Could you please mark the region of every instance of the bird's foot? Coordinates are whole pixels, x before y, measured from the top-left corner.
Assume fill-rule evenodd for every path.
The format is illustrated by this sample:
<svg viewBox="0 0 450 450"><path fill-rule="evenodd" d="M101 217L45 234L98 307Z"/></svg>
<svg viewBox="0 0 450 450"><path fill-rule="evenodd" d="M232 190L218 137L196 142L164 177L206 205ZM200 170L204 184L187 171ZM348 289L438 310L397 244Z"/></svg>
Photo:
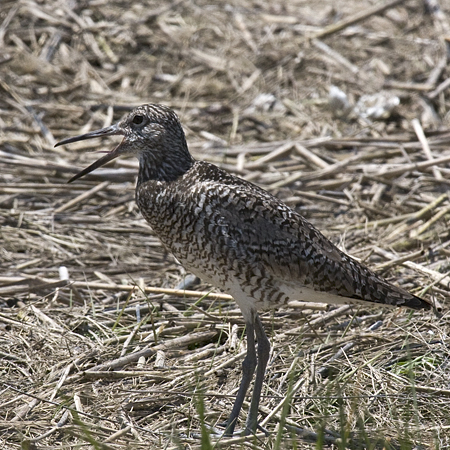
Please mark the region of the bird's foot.
<svg viewBox="0 0 450 450"><path fill-rule="evenodd" d="M242 429L235 430L233 426L231 430L230 429L229 421L218 424L218 426L221 429L214 427L210 427L211 430L214 430L214 435L218 435L224 438L238 437L245 436L255 435L257 431L263 432L267 438L270 434L270 432L259 424L257 424L255 429L246 425L246 427ZM224 432L219 430L225 428Z"/></svg>

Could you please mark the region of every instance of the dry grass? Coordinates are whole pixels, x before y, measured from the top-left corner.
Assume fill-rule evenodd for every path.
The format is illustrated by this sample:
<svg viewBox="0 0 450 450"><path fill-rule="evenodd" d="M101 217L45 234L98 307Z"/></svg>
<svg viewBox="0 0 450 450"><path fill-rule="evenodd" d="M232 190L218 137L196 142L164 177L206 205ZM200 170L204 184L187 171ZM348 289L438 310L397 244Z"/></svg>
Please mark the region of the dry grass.
<svg viewBox="0 0 450 450"><path fill-rule="evenodd" d="M376 2L349 0L334 2L168 2L3 0L0 5L0 357L1 361L0 446L7 449L93 448L97 449L208 448L208 427L226 420L240 377L240 365L245 347L243 321L233 301L223 295L203 295L212 288L196 284L161 246L133 204L136 162L122 159L73 185L65 184L69 176L98 157L87 151L107 148L114 143L95 141L54 149L58 139L110 124L135 105L155 101L173 106L181 116L193 153L255 182L284 199L342 247L397 284L444 304L442 317L403 310L293 305L262 316L273 346L261 407L261 423L272 435L218 442L215 448L321 448L322 444L342 448L372 448L384 445L399 448L450 448L448 314L445 300L449 287L450 141L447 92L450 74L447 66L449 22L437 2L390 1L384 9ZM381 120L367 117L365 107L355 110L328 92L333 84L346 93L351 106L363 96L384 93L390 103L401 102ZM300 428L316 432L317 445L308 443Z"/></svg>

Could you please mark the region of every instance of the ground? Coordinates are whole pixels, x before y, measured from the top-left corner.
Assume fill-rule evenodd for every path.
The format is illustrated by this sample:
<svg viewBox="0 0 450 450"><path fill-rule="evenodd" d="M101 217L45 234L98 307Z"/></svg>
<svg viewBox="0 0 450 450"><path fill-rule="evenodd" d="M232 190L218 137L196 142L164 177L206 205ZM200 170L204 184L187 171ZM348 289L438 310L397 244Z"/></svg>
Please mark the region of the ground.
<svg viewBox="0 0 450 450"><path fill-rule="evenodd" d="M450 23L448 2L429 1L221 1L3 0L0 5L0 393L0 448L58 449L357 448L450 448L448 302L450 239L449 232L450 136L448 108ZM117 143L117 138L82 142L54 149L56 141L111 124L134 106L149 102L165 103L180 115L193 156L213 162L269 190L302 214L334 242L392 282L439 304L439 312L381 308L294 304L261 315L272 347L260 411L260 423L268 433L249 438L218 439L213 430L227 419L238 384L245 347L244 321L232 299L193 278L168 254L142 218L134 202L137 161L124 158L68 186L67 179ZM239 427L244 423L248 404L244 406Z"/></svg>

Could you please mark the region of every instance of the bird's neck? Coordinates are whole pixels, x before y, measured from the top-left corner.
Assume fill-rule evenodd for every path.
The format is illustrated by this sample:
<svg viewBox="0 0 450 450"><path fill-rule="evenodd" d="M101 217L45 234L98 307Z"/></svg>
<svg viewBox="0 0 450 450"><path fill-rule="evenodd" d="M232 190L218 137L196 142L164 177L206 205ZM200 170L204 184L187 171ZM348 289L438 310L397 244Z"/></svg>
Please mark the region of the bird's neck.
<svg viewBox="0 0 450 450"><path fill-rule="evenodd" d="M193 165L195 161L193 157L190 154L187 148L181 148L176 151L152 153L144 153L139 156L139 164L138 185L150 181L170 182L174 181L187 172Z"/></svg>

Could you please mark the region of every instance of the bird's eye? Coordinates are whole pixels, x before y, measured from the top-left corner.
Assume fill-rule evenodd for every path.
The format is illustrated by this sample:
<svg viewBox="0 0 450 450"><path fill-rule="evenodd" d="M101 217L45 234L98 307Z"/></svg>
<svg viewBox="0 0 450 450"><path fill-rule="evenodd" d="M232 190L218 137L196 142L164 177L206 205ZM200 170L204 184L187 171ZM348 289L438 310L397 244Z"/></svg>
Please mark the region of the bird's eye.
<svg viewBox="0 0 450 450"><path fill-rule="evenodd" d="M132 120L133 123L138 125L143 123L144 119L144 116L142 115L135 115Z"/></svg>

